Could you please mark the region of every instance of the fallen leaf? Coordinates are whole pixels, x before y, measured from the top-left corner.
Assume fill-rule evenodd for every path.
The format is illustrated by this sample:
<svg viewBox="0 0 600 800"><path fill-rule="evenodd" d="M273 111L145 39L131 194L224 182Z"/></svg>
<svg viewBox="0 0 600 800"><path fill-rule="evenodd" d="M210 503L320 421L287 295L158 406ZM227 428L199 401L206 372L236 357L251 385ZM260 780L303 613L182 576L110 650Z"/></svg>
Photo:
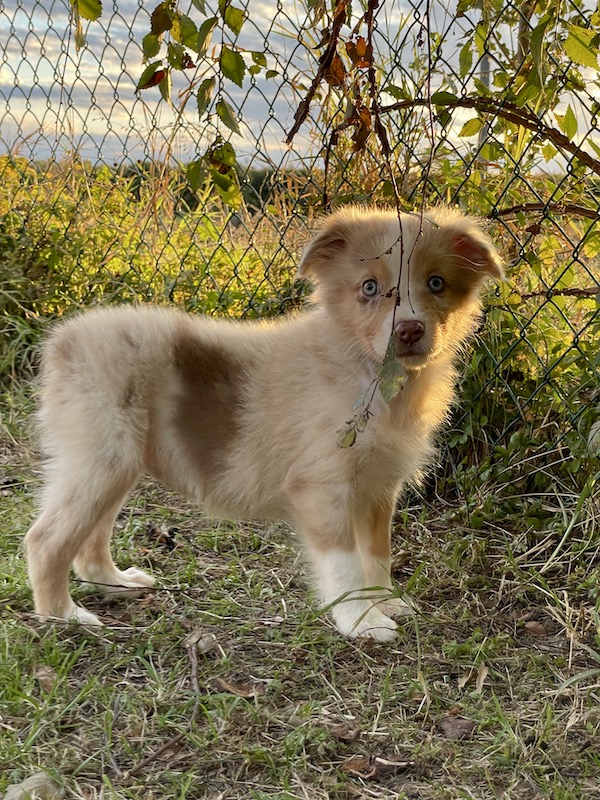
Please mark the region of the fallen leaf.
<svg viewBox="0 0 600 800"><path fill-rule="evenodd" d="M246 698L253 698L264 694L264 688L261 684L243 683L232 683L222 678L219 677L212 680L212 686L220 691L235 695L236 696Z"/></svg>
<svg viewBox="0 0 600 800"><path fill-rule="evenodd" d="M202 629L196 629L189 634L185 639L184 644L187 649L195 649L200 653L205 654L210 652L217 647L217 640L215 635Z"/></svg>
<svg viewBox="0 0 600 800"><path fill-rule="evenodd" d="M478 725L471 720L457 716L449 716L442 719L438 726L445 736L450 739L458 740L471 738L475 729Z"/></svg>
<svg viewBox="0 0 600 800"><path fill-rule="evenodd" d="M481 664L477 670L476 689L476 693L481 694L483 689L483 686L487 677L489 673L489 668L485 664Z"/></svg>
<svg viewBox="0 0 600 800"><path fill-rule="evenodd" d="M531 620L524 623L525 630L532 635L537 636L544 636L548 634L543 624L535 620Z"/></svg>
<svg viewBox="0 0 600 800"><path fill-rule="evenodd" d="M63 797L63 790L50 774L46 772L38 772L26 779L21 783L8 786L4 795L4 800L58 800Z"/></svg>
<svg viewBox="0 0 600 800"><path fill-rule="evenodd" d="M57 679L57 673L51 668L45 665L39 665L35 671L35 676L41 687L46 693L50 693Z"/></svg>
<svg viewBox="0 0 600 800"><path fill-rule="evenodd" d="M368 756L364 757L360 756L356 756L344 762L341 766L342 771L354 777L359 777L365 779L375 779L405 771L414 766L415 762L400 756L393 755L389 757Z"/></svg>
<svg viewBox="0 0 600 800"><path fill-rule="evenodd" d="M355 720L342 720L341 722L333 724L328 724L328 729L332 736L336 739L343 742L352 742L359 738L361 731L360 725Z"/></svg>

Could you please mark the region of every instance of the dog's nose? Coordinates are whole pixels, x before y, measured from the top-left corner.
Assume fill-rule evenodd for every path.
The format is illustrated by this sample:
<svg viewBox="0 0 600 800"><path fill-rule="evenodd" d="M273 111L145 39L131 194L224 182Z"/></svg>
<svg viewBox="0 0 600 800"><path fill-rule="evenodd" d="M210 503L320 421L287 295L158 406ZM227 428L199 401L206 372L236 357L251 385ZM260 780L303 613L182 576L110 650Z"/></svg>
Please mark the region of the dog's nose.
<svg viewBox="0 0 600 800"><path fill-rule="evenodd" d="M395 327L395 331L399 339L406 344L413 344L421 339L425 331L425 327L423 323L417 320L407 320L398 322Z"/></svg>

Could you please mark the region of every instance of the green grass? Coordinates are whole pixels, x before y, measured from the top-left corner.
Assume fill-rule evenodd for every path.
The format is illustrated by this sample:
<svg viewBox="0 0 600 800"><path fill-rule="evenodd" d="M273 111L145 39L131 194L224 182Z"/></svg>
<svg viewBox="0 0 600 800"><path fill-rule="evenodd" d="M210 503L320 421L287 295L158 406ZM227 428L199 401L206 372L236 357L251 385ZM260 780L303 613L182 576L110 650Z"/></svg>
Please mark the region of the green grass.
<svg viewBox="0 0 600 800"><path fill-rule="evenodd" d="M158 588L138 600L109 601L74 585L74 593L109 624L98 632L71 625L41 625L33 616L22 551L22 537L34 515L39 472L31 426L31 399L19 389L3 399L0 594L0 791L43 768L58 778L71 798L234 798L340 800L361 797L454 800L458 798L585 800L600 798L600 645L599 626L600 546L591 531L600 508L597 488L585 500L561 550L550 560L577 506L576 496L546 497L559 511L537 531L522 516L500 517L490 505L475 527L468 525L469 509L460 503L426 503L412 494L398 512L395 539L395 578L416 602L420 613L402 627L399 641L391 646L342 640L307 592L305 571L294 536L284 525L261 526L212 520L151 482L139 489L120 518L114 546L119 564L149 567L159 578ZM408 767L366 779L351 772L352 757L402 758ZM443 727L461 717L476 723L469 739L449 739ZM500 507L505 484L480 484L482 500L492 495ZM348 742L339 725L360 730L358 738Z"/></svg>

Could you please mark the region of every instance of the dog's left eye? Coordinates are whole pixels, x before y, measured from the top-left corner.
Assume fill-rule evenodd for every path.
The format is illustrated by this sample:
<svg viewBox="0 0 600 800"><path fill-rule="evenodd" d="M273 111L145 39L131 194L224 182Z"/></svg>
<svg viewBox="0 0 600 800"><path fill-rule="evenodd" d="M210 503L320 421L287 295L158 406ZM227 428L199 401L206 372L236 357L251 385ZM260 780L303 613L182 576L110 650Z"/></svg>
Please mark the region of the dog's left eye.
<svg viewBox="0 0 600 800"><path fill-rule="evenodd" d="M442 292L445 286L444 280L439 276L433 276L429 277L428 283L428 287L432 293L438 293Z"/></svg>
<svg viewBox="0 0 600 800"><path fill-rule="evenodd" d="M379 286L378 282L374 279L369 279L364 281L362 285L362 289L363 295L370 298L374 297L379 294Z"/></svg>

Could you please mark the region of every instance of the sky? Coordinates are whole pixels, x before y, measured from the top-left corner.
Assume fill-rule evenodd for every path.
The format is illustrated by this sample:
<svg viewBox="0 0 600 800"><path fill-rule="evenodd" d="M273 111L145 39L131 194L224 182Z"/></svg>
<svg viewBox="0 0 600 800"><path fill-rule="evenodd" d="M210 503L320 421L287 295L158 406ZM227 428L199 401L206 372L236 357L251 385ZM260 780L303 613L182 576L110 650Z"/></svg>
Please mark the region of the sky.
<svg viewBox="0 0 600 800"><path fill-rule="evenodd" d="M85 25L87 46L77 54L69 18L69 0L0 0L0 151L16 151L31 158L59 157L73 148L92 162L152 157L168 148L173 158L184 161L192 160L214 135L214 129L204 131L192 106L180 121L160 97L157 87L137 93L135 87L143 68L141 39L149 30L149 13L156 3L139 0L117 0L114 6L105 0L101 20ZM223 95L243 114L242 137L232 136L239 157L259 167L269 163L292 166L294 161L318 150L322 141L305 125L289 148L284 141L297 107L315 70L315 51L304 46L315 43L306 27L306 7L300 2L275 3L250 0L250 15L236 44L243 48L267 53L267 66L279 75L267 81L262 75L251 81L247 75L242 89L226 79L222 84ZM380 26L391 36L396 36L402 19L415 13L399 2L384 4L378 16ZM175 75L174 97L195 74L189 70L184 77ZM192 9L189 14L199 25L203 15Z"/></svg>
<svg viewBox="0 0 600 800"><path fill-rule="evenodd" d="M60 158L73 149L93 163L169 157L186 163L203 153L218 129L200 124L192 102L180 118L166 105L156 87L136 93L136 86L143 68L141 40L149 30L149 14L159 0L105 0L102 19L85 25L87 45L77 53L69 17L69 0L0 0L0 153L10 151L33 159ZM304 124L290 148L283 141L293 122L294 113L315 71L317 51L312 32L306 24L306 6L299 0L233 0L234 4L249 7L249 17L236 44L248 51L266 52L268 68L279 73L272 79L246 77L242 88L224 79L220 88L225 98L242 113L242 136L231 136L240 160L255 167L294 167L319 152L323 139L315 125ZM381 60L396 48L398 55L390 70L393 79L402 70L410 83L412 58L425 54L418 37L426 0L391 0L381 3L377 15ZM451 88L453 71L458 71L458 54L474 19L456 17L454 0L430 0L431 28L443 37ZM198 62L198 71L190 70L174 81L174 97L194 79L206 75L207 62ZM474 112L457 110L453 117L452 144L464 148L468 143L459 141L458 132ZM193 8L189 13L198 25L204 17ZM504 29L501 35L514 38L514 32ZM435 75L433 89L443 76ZM232 134L220 124L227 139ZM312 116L319 115L317 103Z"/></svg>

